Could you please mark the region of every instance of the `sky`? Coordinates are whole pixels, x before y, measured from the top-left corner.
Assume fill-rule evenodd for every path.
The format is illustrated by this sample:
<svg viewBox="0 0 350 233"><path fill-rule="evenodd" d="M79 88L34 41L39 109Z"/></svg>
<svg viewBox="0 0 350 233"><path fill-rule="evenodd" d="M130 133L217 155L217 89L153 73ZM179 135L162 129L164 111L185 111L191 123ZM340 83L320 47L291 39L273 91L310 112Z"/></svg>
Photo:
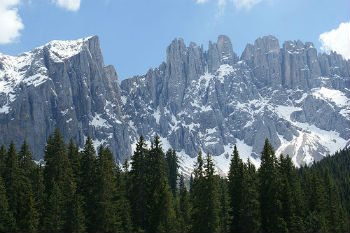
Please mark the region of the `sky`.
<svg viewBox="0 0 350 233"><path fill-rule="evenodd" d="M240 56L247 43L253 43L256 38L266 35L274 35L279 39L280 45L287 40L299 40L313 42L320 52L336 51L350 60L350 0L146 0L0 0L0 53L12 55L16 55L47 43L52 40L71 40L93 35L99 35L101 47L106 65L114 65L121 80L137 75L145 74L148 69L159 66L166 58L166 48L173 39L182 37L187 45L192 41L207 48L209 40L216 42L218 35L223 34L229 36L233 45L233 50Z"/></svg>

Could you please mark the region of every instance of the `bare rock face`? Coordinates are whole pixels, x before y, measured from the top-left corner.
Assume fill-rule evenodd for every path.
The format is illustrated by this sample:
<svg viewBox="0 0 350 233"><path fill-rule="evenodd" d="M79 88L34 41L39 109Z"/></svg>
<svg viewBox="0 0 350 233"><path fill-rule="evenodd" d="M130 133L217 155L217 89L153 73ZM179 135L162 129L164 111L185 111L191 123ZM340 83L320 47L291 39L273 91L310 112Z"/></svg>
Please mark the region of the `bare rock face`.
<svg viewBox="0 0 350 233"><path fill-rule="evenodd" d="M66 140L72 137L82 147L86 137L90 135L96 145L109 145L119 162L130 156L140 134L150 141L156 133L161 137L164 149L172 147L179 153L182 170L188 173L199 150L213 154L220 172L227 172L233 147L236 143L241 156L245 159L250 158L258 166L260 159L260 154L265 138L269 138L278 153L289 154L296 165L307 164L350 144L350 63L337 54L318 54L311 42L287 41L280 45L276 37L270 36L259 38L252 44L248 44L240 58L232 51L232 44L228 36L220 35L216 43L209 42L208 51L192 42L187 46L182 39L174 39L166 50L166 60L157 68L151 69L144 75L123 80L119 86L117 73L113 67L104 65L97 36L73 41L54 41L28 52L14 57L0 54L0 143L8 144L12 139L19 146L25 138L29 143L36 159L42 158L47 138L57 126L63 133Z"/></svg>
<svg viewBox="0 0 350 233"><path fill-rule="evenodd" d="M30 52L24 53L15 57L0 55L1 72L0 83L7 88L1 89L0 128L1 133L0 142L7 144L12 140L19 146L25 138L31 147L34 157L38 159L43 157L43 149L50 134L58 127L62 132L66 140L73 138L82 147L85 140L88 135L92 137L96 147L102 143L108 143L118 159L123 159L130 155L131 151L127 126L123 123L120 105L120 92L117 74L112 66L104 66L103 59L100 48L98 37L95 36L75 41L53 41Z"/></svg>
<svg viewBox="0 0 350 233"><path fill-rule="evenodd" d="M191 42L187 47L181 39L174 40L167 50L167 61L157 68L149 70L148 74L121 81L121 90L123 102L122 110L130 127L131 143L135 144L138 136L142 134L150 141L156 133L161 136L165 148L171 147L177 149L184 167L191 167L186 156L195 157L199 150L213 154L217 164L223 172L227 171L230 157L235 143L245 159L249 157L258 164L260 154L265 138L269 138L278 153L289 154L297 165L308 164L315 160L319 160L325 155L343 147L350 141L349 116L349 63L336 54L318 54L312 43L308 42L304 44L300 41L287 41L280 47L278 40L272 36L259 37L253 45L248 44L239 59L232 50L232 44L227 36L219 36L217 43L209 42L208 52Z"/></svg>

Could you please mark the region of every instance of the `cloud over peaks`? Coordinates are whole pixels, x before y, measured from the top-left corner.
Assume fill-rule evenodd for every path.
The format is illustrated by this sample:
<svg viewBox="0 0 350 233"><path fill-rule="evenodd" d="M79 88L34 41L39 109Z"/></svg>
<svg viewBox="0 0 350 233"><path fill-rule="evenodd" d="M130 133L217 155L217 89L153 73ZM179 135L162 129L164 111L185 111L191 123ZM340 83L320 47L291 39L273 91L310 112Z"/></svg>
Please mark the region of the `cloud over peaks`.
<svg viewBox="0 0 350 233"><path fill-rule="evenodd" d="M341 23L337 28L327 32L322 33L319 37L319 39L322 45L321 45L320 49L324 51L325 52L335 51L339 54L341 54L344 58L349 59L350 59L350 20L349 22Z"/></svg>
<svg viewBox="0 0 350 233"><path fill-rule="evenodd" d="M24 26L20 17L18 14L18 10L17 7L20 3L20 0L0 0L0 44L5 44L13 42L20 36L20 32L24 27Z"/></svg>

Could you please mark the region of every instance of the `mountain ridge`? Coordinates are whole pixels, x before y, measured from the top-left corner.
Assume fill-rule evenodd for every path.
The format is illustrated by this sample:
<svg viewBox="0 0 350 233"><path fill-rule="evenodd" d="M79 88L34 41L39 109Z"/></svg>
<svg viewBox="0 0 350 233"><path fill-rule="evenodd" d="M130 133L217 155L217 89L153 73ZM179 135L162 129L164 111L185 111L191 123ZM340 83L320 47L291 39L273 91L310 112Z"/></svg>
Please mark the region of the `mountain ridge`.
<svg viewBox="0 0 350 233"><path fill-rule="evenodd" d="M252 44L248 44L239 58L232 49L232 44L228 36L220 35L216 43L210 42L207 51L191 42L187 47L182 38L174 39L167 49L166 61L157 68L152 68L144 75L138 75L120 82L113 66L105 66L99 44L98 36L94 36L74 41L54 41L33 50L37 50L39 55L19 70L29 82L19 82L16 90L8 90L6 84L11 78L11 72L6 74L6 55L0 55L0 132L7 136L16 128L17 137L0 137L0 143L6 143L13 138L19 145L24 138L30 138L29 143L39 159L43 153L35 150L35 144L43 146L55 126L62 128L66 139L73 137L81 147L88 134L94 139L95 146L108 143L119 162L130 156L138 136L142 134L148 141L156 134L160 135L165 149L172 147L179 152L183 167L189 167L193 157L201 150L212 153L222 171L226 171L233 144L237 144L244 152L245 159L249 156L258 163L263 141L268 136L277 152L290 153L297 165L307 164L349 144L349 82L349 62L337 54L319 54L311 42L285 41L281 48L276 37L270 36L260 37ZM41 133L39 143L34 140L35 136ZM42 114L35 114L39 105L41 110ZM29 117L33 125L24 123ZM17 97L22 95L22 101L16 101ZM15 123L26 129L19 129ZM79 133L68 133L73 130ZM69 48L70 53L63 48ZM34 123L38 121L46 123Z"/></svg>

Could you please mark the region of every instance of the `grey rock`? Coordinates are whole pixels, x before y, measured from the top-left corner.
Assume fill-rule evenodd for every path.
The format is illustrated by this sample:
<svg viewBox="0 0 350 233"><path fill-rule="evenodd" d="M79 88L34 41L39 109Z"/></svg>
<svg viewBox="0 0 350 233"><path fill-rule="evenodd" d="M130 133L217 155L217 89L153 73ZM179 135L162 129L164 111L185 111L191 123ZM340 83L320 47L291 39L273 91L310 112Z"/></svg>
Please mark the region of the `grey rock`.
<svg viewBox="0 0 350 233"><path fill-rule="evenodd" d="M8 114L0 114L0 142L6 144L12 140L18 145L27 140L35 158L38 159L43 157L46 140L56 127L60 129L66 141L72 138L82 147L87 136L91 136L97 146L101 144L109 145L118 159L122 160L130 155L131 151L127 125L123 123L120 105L120 92L117 75L113 67L104 65L98 37L94 36L77 42L72 41L67 48L63 48L67 42L52 42L30 52L34 57L30 65L22 68L26 70L22 83L14 87L13 93L15 100L9 104L10 110ZM44 81L38 86L25 82L26 78L40 72L40 70L47 70ZM73 55L66 58L59 58L54 48L57 46L71 52L70 46L75 46L80 48ZM81 49L77 43L82 43Z"/></svg>
<svg viewBox="0 0 350 233"><path fill-rule="evenodd" d="M232 49L232 43L228 37L220 35L216 43L209 42L208 51L192 42L187 47L182 38L173 40L166 50L166 60L157 68L150 69L145 75L137 76L123 80L119 85L117 73L112 66L105 66L97 37L67 42L53 42L16 57L0 56L0 83L7 88L0 90L0 142L7 144L13 139L18 146L27 138L36 159L42 158L47 137L52 133L55 127L61 129L66 140L72 137L82 147L87 136L92 136L96 147L101 144L110 146L118 161L122 162L130 156L139 136L144 135L149 142L156 133L161 137L164 149L171 147L178 151L181 156L195 157L200 149L221 158L220 171L224 172L229 163L229 155L236 143L243 158L250 157L258 162L265 138L269 138L277 153L290 154L297 165L307 164L349 144L350 140L350 88L350 63L337 54L318 54L312 43L297 41L285 41L281 48L277 39L272 36L259 37L253 44L248 44L239 59ZM7 70L13 65L11 61L27 60L17 71L22 80L17 82ZM191 165L181 164L184 171Z"/></svg>

